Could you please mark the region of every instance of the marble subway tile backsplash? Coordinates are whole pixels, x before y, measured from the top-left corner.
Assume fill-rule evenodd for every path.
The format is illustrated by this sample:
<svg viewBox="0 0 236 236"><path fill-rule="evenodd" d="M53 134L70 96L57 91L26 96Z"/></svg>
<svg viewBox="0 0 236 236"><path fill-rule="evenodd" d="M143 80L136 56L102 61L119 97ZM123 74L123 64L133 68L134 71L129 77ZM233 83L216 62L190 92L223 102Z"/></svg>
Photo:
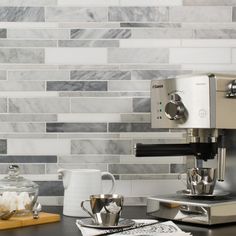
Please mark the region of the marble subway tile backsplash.
<svg viewBox="0 0 236 236"><path fill-rule="evenodd" d="M176 191L182 186L177 175L191 166L185 157L166 157L134 158L134 147L137 142L148 143L185 143L184 131L174 132L164 129L151 129L150 80L159 79L198 72L220 72L235 73L236 55L236 0L216 0L96 0L0 0L0 173L6 175L8 165L13 163L20 164L22 174L36 181L40 186L40 197L53 197L53 204L62 204L63 186L57 175L57 168L94 168L113 173L117 181L117 191L126 195L130 202L145 203L146 196L159 194L163 185L168 193ZM145 186L140 191L140 185Z"/></svg>

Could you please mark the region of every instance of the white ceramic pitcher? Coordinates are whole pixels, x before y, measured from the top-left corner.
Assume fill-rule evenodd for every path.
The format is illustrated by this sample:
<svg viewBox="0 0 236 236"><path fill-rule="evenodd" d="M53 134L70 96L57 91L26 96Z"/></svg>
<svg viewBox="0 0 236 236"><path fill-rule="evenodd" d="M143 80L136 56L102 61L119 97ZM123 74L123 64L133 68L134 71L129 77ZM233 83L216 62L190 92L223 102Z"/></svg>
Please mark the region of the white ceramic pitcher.
<svg viewBox="0 0 236 236"><path fill-rule="evenodd" d="M102 184L102 176L108 176L112 181L112 185L110 191L107 193L113 193L115 188L115 178L111 173L107 172L102 172L96 169L59 169L58 172L62 176L64 189L64 199L63 214L69 216L84 217L89 216L81 209L81 202L84 200L89 199L89 196L93 194L99 194L103 193Z"/></svg>

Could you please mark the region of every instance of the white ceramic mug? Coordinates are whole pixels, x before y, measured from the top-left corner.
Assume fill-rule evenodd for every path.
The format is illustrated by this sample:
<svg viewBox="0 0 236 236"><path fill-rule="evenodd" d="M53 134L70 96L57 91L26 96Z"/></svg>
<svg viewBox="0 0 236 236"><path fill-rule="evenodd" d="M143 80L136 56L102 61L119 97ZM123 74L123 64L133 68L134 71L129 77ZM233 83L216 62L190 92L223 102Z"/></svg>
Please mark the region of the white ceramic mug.
<svg viewBox="0 0 236 236"><path fill-rule="evenodd" d="M63 214L69 216L82 217L86 217L89 215L81 209L81 202L86 199L88 199L90 195L95 194L99 194L103 193L102 184L102 176L108 176L112 180L112 184L111 188L107 193L113 193L115 189L115 181L114 177L111 173L107 172L102 172L96 169L70 169L72 170L64 169L59 169L58 172L62 176L64 189L64 197Z"/></svg>

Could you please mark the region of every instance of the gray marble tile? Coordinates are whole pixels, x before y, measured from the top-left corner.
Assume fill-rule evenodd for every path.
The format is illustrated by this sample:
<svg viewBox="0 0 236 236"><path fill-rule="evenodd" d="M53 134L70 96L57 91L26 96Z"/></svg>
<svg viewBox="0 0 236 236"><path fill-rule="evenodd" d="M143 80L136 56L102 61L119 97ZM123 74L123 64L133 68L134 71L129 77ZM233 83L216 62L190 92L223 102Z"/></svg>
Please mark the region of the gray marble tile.
<svg viewBox="0 0 236 236"><path fill-rule="evenodd" d="M118 71L120 70L115 71L103 70L104 71L98 70L74 70L72 71L71 72L71 80L130 80L131 78L131 72L129 71Z"/></svg>
<svg viewBox="0 0 236 236"><path fill-rule="evenodd" d="M168 39L183 39L188 38L186 39L193 38L193 30L191 29L173 28L145 28L139 29L141 28L134 28L136 29L132 29L132 38L146 38L151 39L149 38Z"/></svg>
<svg viewBox="0 0 236 236"><path fill-rule="evenodd" d="M44 50L42 49L32 49L14 48L1 48L0 51L0 63L43 63L44 61Z"/></svg>
<svg viewBox="0 0 236 236"><path fill-rule="evenodd" d="M130 123L150 123L151 121L150 113L133 113L129 114L120 114L121 120L121 122Z"/></svg>
<svg viewBox="0 0 236 236"><path fill-rule="evenodd" d="M18 165L20 168L20 174L35 174L33 175L41 174L45 174L45 164L18 164ZM0 170L1 174L7 174L8 172L9 164L7 164L3 163L5 164L0 164Z"/></svg>
<svg viewBox="0 0 236 236"><path fill-rule="evenodd" d="M49 29L29 29L25 28L21 29L13 28L9 28L7 32L7 35L9 39L19 38L26 39L69 39L70 37L69 32L70 34L70 30L68 29L53 29L55 28Z"/></svg>
<svg viewBox="0 0 236 236"><path fill-rule="evenodd" d="M34 133L45 132L45 124L41 123L11 123L3 122L5 123L0 123L0 132L3 133Z"/></svg>
<svg viewBox="0 0 236 236"><path fill-rule="evenodd" d="M196 0L198 1L194 0L183 0L183 5L194 6L236 6L236 0Z"/></svg>
<svg viewBox="0 0 236 236"><path fill-rule="evenodd" d="M6 113L7 111L7 98L0 98L0 113Z"/></svg>
<svg viewBox="0 0 236 236"><path fill-rule="evenodd" d="M5 122L50 122L57 121L57 115L55 114L0 114L0 121Z"/></svg>
<svg viewBox="0 0 236 236"><path fill-rule="evenodd" d="M6 38L7 34L7 33L6 29L0 29L0 38Z"/></svg>
<svg viewBox="0 0 236 236"><path fill-rule="evenodd" d="M113 174L153 174L164 173L168 173L169 171L169 165L167 164L109 164L108 170Z"/></svg>
<svg viewBox="0 0 236 236"><path fill-rule="evenodd" d="M52 6L57 5L57 0L39 0L35 1L29 0L1 0L0 2L0 6Z"/></svg>
<svg viewBox="0 0 236 236"><path fill-rule="evenodd" d="M59 196L59 197L64 195L64 191L63 182L61 181L53 181L49 180L51 181L33 181L39 185L39 197L49 197L51 198L55 196ZM50 201L51 203L51 200Z"/></svg>
<svg viewBox="0 0 236 236"><path fill-rule="evenodd" d="M44 12L44 8L42 7L0 7L0 21L5 22L43 22L45 19Z"/></svg>
<svg viewBox="0 0 236 236"><path fill-rule="evenodd" d="M57 123L47 123L46 126L46 132L73 132L107 132L107 124L105 123L67 123L59 122Z"/></svg>
<svg viewBox="0 0 236 236"><path fill-rule="evenodd" d="M35 156L29 155L30 156L22 155L1 155L0 158L0 163L57 163L57 156L51 155L46 156L38 155L33 155Z"/></svg>
<svg viewBox="0 0 236 236"><path fill-rule="evenodd" d="M151 112L151 105L150 98L133 98L133 112Z"/></svg>
<svg viewBox="0 0 236 236"><path fill-rule="evenodd" d="M168 8L166 7L109 7L108 10L108 19L109 21L113 21L140 22L167 22L169 18L168 17Z"/></svg>
<svg viewBox="0 0 236 236"><path fill-rule="evenodd" d="M47 91L107 91L107 82L105 81L98 81L100 82L94 81L70 81L66 82L58 81L51 81L47 82Z"/></svg>
<svg viewBox="0 0 236 236"><path fill-rule="evenodd" d="M127 23L120 23L120 27L127 27L131 28L135 27L134 28L138 27L143 28L151 27L158 28L179 28L181 27L181 23L166 23L161 22L155 23L157 22L152 23L148 22L148 23L145 22L141 23L129 22Z"/></svg>
<svg viewBox="0 0 236 236"><path fill-rule="evenodd" d="M0 40L0 47L57 47L57 41L55 40L12 40L6 39L8 40Z"/></svg>
<svg viewBox="0 0 236 236"><path fill-rule="evenodd" d="M129 29L72 29L71 32L71 39L123 39L130 38L131 36L131 30Z"/></svg>
<svg viewBox="0 0 236 236"><path fill-rule="evenodd" d="M235 39L236 37L236 29L220 29L216 30L206 29L196 29L195 31L194 29L195 37L195 38L206 39Z"/></svg>
<svg viewBox="0 0 236 236"><path fill-rule="evenodd" d="M146 80L161 79L165 79L169 77L175 77L179 75L191 74L193 72L190 70L171 70L165 69L167 70L133 70L131 73L131 79L134 80Z"/></svg>
<svg viewBox="0 0 236 236"><path fill-rule="evenodd" d="M148 49L150 48L145 49L127 48L118 48L120 49L114 48L108 48L108 63L168 63L169 57L169 50L165 48L160 48Z"/></svg>
<svg viewBox="0 0 236 236"><path fill-rule="evenodd" d="M125 70L181 70L182 68L180 64L120 64L120 69Z"/></svg>
<svg viewBox="0 0 236 236"><path fill-rule="evenodd" d="M81 155L75 156L77 155L69 156L59 156L58 159L58 163L119 163L120 161L120 156L118 155L112 155L108 154L110 155Z"/></svg>
<svg viewBox="0 0 236 236"><path fill-rule="evenodd" d="M0 154L7 154L7 140L5 139L0 139Z"/></svg>
<svg viewBox="0 0 236 236"><path fill-rule="evenodd" d="M130 113L132 110L132 100L129 98L111 98L95 97L93 98L72 98L71 101L71 112L74 113L82 112L83 113L105 113L109 112L114 113L126 113L126 112Z"/></svg>
<svg viewBox="0 0 236 236"><path fill-rule="evenodd" d="M0 91L45 91L45 85L43 81L19 81L21 82L15 81L0 81Z"/></svg>
<svg viewBox="0 0 236 236"><path fill-rule="evenodd" d="M155 174L131 174L133 175L126 174L128 175L124 174L120 175L120 179L123 180L161 180L174 179L178 179L178 175L176 174L177 175L171 174L157 174L153 173Z"/></svg>
<svg viewBox="0 0 236 236"><path fill-rule="evenodd" d="M107 21L107 8L103 7L50 7L46 8L46 21L65 22L65 21L70 22L102 22Z"/></svg>
<svg viewBox="0 0 236 236"><path fill-rule="evenodd" d="M107 48L114 47L119 47L119 41L117 40L61 40L58 42L58 46L61 47L103 47Z"/></svg>
<svg viewBox="0 0 236 236"><path fill-rule="evenodd" d="M186 166L186 164L170 164L170 169L171 173L185 173L187 169Z"/></svg>
<svg viewBox="0 0 236 236"><path fill-rule="evenodd" d="M61 80L69 80L70 78L70 73L69 71L57 70L20 70L16 71L8 71L8 80L18 80L16 81L25 80L39 80L43 81L56 80L56 81Z"/></svg>
<svg viewBox="0 0 236 236"><path fill-rule="evenodd" d="M9 101L9 113L65 113L69 112L70 104L68 99L66 98L10 98Z"/></svg>
<svg viewBox="0 0 236 236"><path fill-rule="evenodd" d="M63 196L64 194L64 189L62 181L35 181L39 186L39 196Z"/></svg>
<svg viewBox="0 0 236 236"><path fill-rule="evenodd" d="M227 7L221 6L223 7L205 6L197 6L199 7L193 6L186 6L184 7L170 7L169 14L169 20L172 22L203 22L205 23L210 22L214 23L219 22L231 22L232 20L232 12L231 7Z"/></svg>
<svg viewBox="0 0 236 236"><path fill-rule="evenodd" d="M127 155L131 154L132 150L132 142L129 140L96 140L90 139L88 140L72 140L71 143L71 153L74 154L106 154L123 155Z"/></svg>
<svg viewBox="0 0 236 236"><path fill-rule="evenodd" d="M109 132L159 132L162 130L158 129L151 128L151 124L149 123L109 123L109 127L108 128Z"/></svg>

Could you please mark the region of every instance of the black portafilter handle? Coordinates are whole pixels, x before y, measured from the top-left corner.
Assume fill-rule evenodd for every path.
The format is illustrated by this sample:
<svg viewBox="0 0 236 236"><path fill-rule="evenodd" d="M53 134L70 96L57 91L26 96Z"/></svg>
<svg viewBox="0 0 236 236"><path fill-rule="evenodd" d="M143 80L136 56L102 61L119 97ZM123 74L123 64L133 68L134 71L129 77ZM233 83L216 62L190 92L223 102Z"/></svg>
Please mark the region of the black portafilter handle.
<svg viewBox="0 0 236 236"><path fill-rule="evenodd" d="M135 147L135 156L138 157L158 156L172 156L189 155L193 155L193 153L189 145L190 144L147 144L137 143Z"/></svg>
<svg viewBox="0 0 236 236"><path fill-rule="evenodd" d="M210 159L214 159L214 158L217 153L217 143L201 143L169 144L147 144L137 143L135 147L135 156L138 157L143 157L164 156L179 156L194 155L198 159L206 160Z"/></svg>

